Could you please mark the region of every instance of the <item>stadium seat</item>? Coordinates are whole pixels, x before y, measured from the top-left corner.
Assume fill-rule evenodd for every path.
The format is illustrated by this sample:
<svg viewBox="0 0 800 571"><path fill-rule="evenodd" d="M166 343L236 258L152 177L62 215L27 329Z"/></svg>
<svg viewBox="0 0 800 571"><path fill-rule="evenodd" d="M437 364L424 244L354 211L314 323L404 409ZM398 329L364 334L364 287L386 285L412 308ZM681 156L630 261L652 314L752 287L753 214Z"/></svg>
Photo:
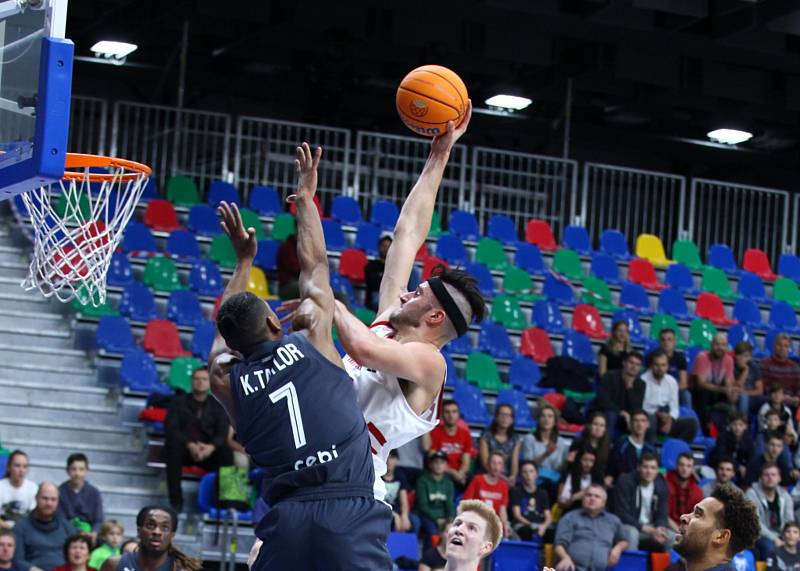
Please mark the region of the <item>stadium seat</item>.
<svg viewBox="0 0 800 571"><path fill-rule="evenodd" d="M656 313L652 318L650 326L650 339L657 342L659 338L661 331L665 329L670 329L675 332L676 342L676 346L681 349L685 348L686 344L681 330L674 316L664 313Z"/></svg>
<svg viewBox="0 0 800 571"><path fill-rule="evenodd" d="M629 335L632 342L637 343L644 343L646 339L639 320L638 315L635 311L627 310L622 309L615 312L612 317L612 325L619 321L623 321L627 323L629 331Z"/></svg>
<svg viewBox="0 0 800 571"><path fill-rule="evenodd" d="M615 285L621 284L621 279L619 273L619 268L614 257L603 252L593 252L591 260L591 267L590 271L591 275L603 281L608 284Z"/></svg>
<svg viewBox="0 0 800 571"><path fill-rule="evenodd" d="M318 212L321 219L325 219L323 213L319 194L315 194L313 198L313 202L316 207ZM289 205L289 213L293 216L297 216L297 209L296 202L292 201Z"/></svg>
<svg viewBox="0 0 800 571"><path fill-rule="evenodd" d="M580 258L576 251L565 248L556 251L553 257L553 271L558 273L573 281L581 282L585 276Z"/></svg>
<svg viewBox="0 0 800 571"><path fill-rule="evenodd" d="M563 334L566 330L561 312L558 304L554 302L546 300L542 300L535 303L532 312L532 318L534 326L545 330L550 333L557 334Z"/></svg>
<svg viewBox="0 0 800 571"><path fill-rule="evenodd" d="M296 234L296 224L295 217L288 213L281 213L274 218L271 233L271 238L279 242L286 240L290 236Z"/></svg>
<svg viewBox="0 0 800 571"><path fill-rule="evenodd" d="M691 270L700 271L704 268L697 245L692 240L677 240L673 243L672 254L674 261L682 264Z"/></svg>
<svg viewBox="0 0 800 571"><path fill-rule="evenodd" d="M772 270L770 261L766 253L760 249L750 248L745 251L743 259L743 270L749 271L768 281L774 281L778 276Z"/></svg>
<svg viewBox="0 0 800 571"><path fill-rule="evenodd" d="M333 198L331 209L331 216L342 224L352 225L354 226L363 221L361 209L357 201L353 198L349 196L344 196L340 195Z"/></svg>
<svg viewBox="0 0 800 571"><path fill-rule="evenodd" d="M507 332L503 326L490 320L484 320L480 325L480 330L477 349L481 352L486 353L497 359L511 359L515 353Z"/></svg>
<svg viewBox="0 0 800 571"><path fill-rule="evenodd" d="M730 274L738 275L739 271L734 255L730 247L724 244L714 244L709 247L707 257L709 265Z"/></svg>
<svg viewBox="0 0 800 571"><path fill-rule="evenodd" d="M668 438L663 442L661 450L661 459L660 466L666 470L673 470L676 468L678 456L685 452L691 454L691 449L688 443L679 439Z"/></svg>
<svg viewBox="0 0 800 571"><path fill-rule="evenodd" d="M490 238L483 238L478 241L474 257L474 261L482 263L493 270L503 271L507 268L508 264L502 244L497 240Z"/></svg>
<svg viewBox="0 0 800 571"><path fill-rule="evenodd" d="M149 393L157 390L160 383L158 374L155 362L152 356L147 353L141 348L135 347L127 352L123 358L120 368L120 377L121 383L132 391Z"/></svg>
<svg viewBox="0 0 800 571"><path fill-rule="evenodd" d="M445 346L446 350L454 354L465 355L470 354L473 350L472 342L468 333L467 333L451 341Z"/></svg>
<svg viewBox="0 0 800 571"><path fill-rule="evenodd" d="M646 551L629 549L624 551L621 555L619 562L613 567L609 568L609 571L648 571L648 562L650 554Z"/></svg>
<svg viewBox="0 0 800 571"><path fill-rule="evenodd" d="M132 267L125 254L121 252L117 252L112 255L109 268L106 279L107 286L123 287L134 281L134 277L132 271Z"/></svg>
<svg viewBox="0 0 800 571"><path fill-rule="evenodd" d="M692 317L690 314L683 294L679 289L669 288L664 290L659 294L658 311L662 313L666 313L678 319L689 321Z"/></svg>
<svg viewBox="0 0 800 571"><path fill-rule="evenodd" d="M637 237L636 244L636 256L642 258L648 259L654 265L660 267L665 267L672 263L666 256L663 244L659 237L651 234L642 234Z"/></svg>
<svg viewBox="0 0 800 571"><path fill-rule="evenodd" d="M284 211L281 202L279 194L272 185L261 186L257 185L250 190L248 200L248 207L262 216L276 216Z"/></svg>
<svg viewBox="0 0 800 571"><path fill-rule="evenodd" d="M575 306L572 318L572 328L576 331L580 332L592 339L606 340L610 334L605 330L603 322L599 312L595 306L587 304L579 304Z"/></svg>
<svg viewBox="0 0 800 571"><path fill-rule="evenodd" d="M499 295L492 299L490 315L491 319L503 325L508 329L522 329L527 328L528 324L516 298L512 296L504 295Z"/></svg>
<svg viewBox="0 0 800 571"><path fill-rule="evenodd" d="M441 217L438 211L434 211L432 214L431 224L428 236L430 238L436 238L442 234Z"/></svg>
<svg viewBox="0 0 800 571"><path fill-rule="evenodd" d="M690 323L689 334L689 347L699 347L703 349L708 349L714 336L717 332L717 328L711 321L704 319L695 319Z"/></svg>
<svg viewBox="0 0 800 571"><path fill-rule="evenodd" d="M160 319L153 319L148 322L145 331L142 347L156 357L171 359L181 356L187 355L182 346L177 327L172 321Z"/></svg>
<svg viewBox="0 0 800 571"><path fill-rule="evenodd" d="M771 299L767 296L763 281L756 275L748 271L744 271L740 274L738 286L738 294L758 303L762 304L771 303Z"/></svg>
<svg viewBox="0 0 800 571"><path fill-rule="evenodd" d="M214 322L205 320L198 324L195 328L194 334L191 343L191 353L205 362L208 360L209 353L214 341L216 334L216 327Z"/></svg>
<svg viewBox="0 0 800 571"><path fill-rule="evenodd" d="M610 255L619 260L628 260L632 257L630 253L626 238L620 231L613 229L607 229L602 232L600 240L600 251Z"/></svg>
<svg viewBox="0 0 800 571"><path fill-rule="evenodd" d="M491 419L488 413L482 393L480 389L467 383L460 383L454 387L453 397L459 405L462 417L469 423L488 425Z"/></svg>
<svg viewBox="0 0 800 571"><path fill-rule="evenodd" d="M355 297L353 287L350 281L337 273L331 272L330 277L330 283L333 291L343 293L352 304L355 300Z"/></svg>
<svg viewBox="0 0 800 571"><path fill-rule="evenodd" d="M91 219L91 207L90 200L87 194L81 194L76 206L74 198L67 198L65 194L61 193L57 196L56 202L53 207L54 211L61 219L75 221ZM70 214L66 214L69 206Z"/></svg>
<svg viewBox="0 0 800 571"><path fill-rule="evenodd" d="M260 268L253 266L250 270L247 287L246 290L251 293L264 300L268 299L270 296L266 276Z"/></svg>
<svg viewBox="0 0 800 571"><path fill-rule="evenodd" d="M421 279L421 275L419 269L415 267L412 267L407 286L407 291L413 291L417 288L420 283Z"/></svg>
<svg viewBox="0 0 800 571"><path fill-rule="evenodd" d="M708 292L704 292L697 296L695 313L698 317L710 320L716 325L727 326L736 323L736 321L728 318L725 312L725 308L721 298L716 294Z"/></svg>
<svg viewBox="0 0 800 571"><path fill-rule="evenodd" d="M706 266L703 271L702 290L713 293L726 300L734 300L739 296L732 290L726 274L723 270L712 266Z"/></svg>
<svg viewBox="0 0 800 571"><path fill-rule="evenodd" d="M699 292L694 284L694 280L691 269L682 263L676 263L671 265L666 269L665 276L665 282L668 286L680 290L686 294L695 295Z"/></svg>
<svg viewBox="0 0 800 571"><path fill-rule="evenodd" d="M149 321L157 316L155 301L152 293L147 286L139 282L133 282L124 288L119 307L120 314L129 318L135 321Z"/></svg>
<svg viewBox="0 0 800 571"><path fill-rule="evenodd" d="M366 325L371 326L375 321L376 316L376 312L368 308L364 307L357 307L353 311L354 315Z"/></svg>
<svg viewBox="0 0 800 571"><path fill-rule="evenodd" d="M472 213L462 210L454 210L449 214L448 225L448 229L450 233L454 234L464 240L473 241L477 241L480 237L480 232L476 218Z"/></svg>
<svg viewBox="0 0 800 571"><path fill-rule="evenodd" d="M258 242L258 247L256 256L254 260L255 265L267 271L273 271L277 269L277 253L280 246L280 243L275 240L269 239L263 239Z"/></svg>
<svg viewBox="0 0 800 571"><path fill-rule="evenodd" d="M356 283L363 283L365 279L365 268L368 262L367 255L361 250L354 248L348 248L342 251L339 262L339 273L344 277Z"/></svg>
<svg viewBox="0 0 800 571"><path fill-rule="evenodd" d="M399 215L399 211L397 206L394 202L386 201L376 201L371 205L370 222L383 230L390 231L394 229Z"/></svg>
<svg viewBox="0 0 800 571"><path fill-rule="evenodd" d="M178 258L189 261L201 258L201 252L194 233L186 230L175 230L170 233L166 243L165 252L174 258Z"/></svg>
<svg viewBox="0 0 800 571"><path fill-rule="evenodd" d="M143 283L156 291L171 292L182 288L176 265L172 259L162 256L155 256L148 259L144 270Z"/></svg>
<svg viewBox="0 0 800 571"><path fill-rule="evenodd" d="M222 201L232 204L235 203L241 209L242 203L237 190L233 184L218 180L211 182L208 188L207 199L208 205L216 209Z"/></svg>
<svg viewBox="0 0 800 571"><path fill-rule="evenodd" d="M214 236L222 232L217 215L214 210L207 205L203 204L198 204L191 207L187 222L188 227L197 234L204 236Z"/></svg>
<svg viewBox="0 0 800 571"><path fill-rule="evenodd" d="M799 333L795 311L791 305L782 301L776 301L772 306L769 317L769 326L773 329L790 333Z"/></svg>
<svg viewBox="0 0 800 571"><path fill-rule="evenodd" d="M573 250L584 256L591 256L593 252L590 238L587 231L583 226L569 225L564 228L562 242L565 247Z"/></svg>
<svg viewBox="0 0 800 571"><path fill-rule="evenodd" d="M740 342L748 342L753 348L753 358L760 359L766 357L767 353L762 350L754 333L750 327L740 321L739 324L732 325L728 330L728 341L730 346L734 347Z"/></svg>
<svg viewBox="0 0 800 571"><path fill-rule="evenodd" d="M166 200L156 199L150 201L147 205L144 216L144 223L153 230L158 231L170 232L181 228L173 204Z"/></svg>
<svg viewBox="0 0 800 571"><path fill-rule="evenodd" d="M419 559L419 549L416 535L413 533L390 532L387 539L387 545L390 555L392 561L395 561L398 557L403 557L414 560Z"/></svg>
<svg viewBox="0 0 800 571"><path fill-rule="evenodd" d="M430 255L432 256L428 256L424 259L421 277L420 279L423 281L427 280L431 275L434 269L435 269L439 266L449 267L448 266L447 262L436 256Z"/></svg>
<svg viewBox="0 0 800 571"><path fill-rule="evenodd" d="M650 304L648 295L645 289L638 284L630 282L625 282L620 293L620 305L627 307L632 308L640 313L647 314L652 314L652 310Z"/></svg>
<svg viewBox="0 0 800 571"><path fill-rule="evenodd" d="M515 222L509 217L504 215L492 215L489 219L487 233L488 237L499 241L505 245L514 246L518 242Z"/></svg>
<svg viewBox="0 0 800 571"><path fill-rule="evenodd" d="M637 283L648 289L655 290L660 290L670 287L659 282L655 269L650 260L639 258L630 261L628 270L627 279L633 283Z"/></svg>
<svg viewBox="0 0 800 571"><path fill-rule="evenodd" d="M733 317L739 322L749 327L756 329L764 329L764 324L762 321L760 309L756 303L751 299L745 298L741 298L735 302L733 313Z"/></svg>
<svg viewBox="0 0 800 571"><path fill-rule="evenodd" d="M491 356L485 353L479 352L471 352L467 359L465 377L467 381L477 385L483 391L498 391L505 388L509 388L507 384L502 382L495 359Z"/></svg>
<svg viewBox="0 0 800 571"><path fill-rule="evenodd" d="M227 269L231 269L235 268L237 262L236 258L236 254L230 239L226 234L217 234L212 240L209 252L209 258L217 264L220 268Z"/></svg>
<svg viewBox="0 0 800 571"><path fill-rule="evenodd" d="M424 263L427 258L431 255L428 249L427 243L423 242L417 252L415 256L415 261L419 261Z"/></svg>
<svg viewBox="0 0 800 571"><path fill-rule="evenodd" d="M520 344L520 354L528 357L540 364L546 364L548 360L555 355L553 347L547 332L543 329L536 327L525 329L522 333Z"/></svg>
<svg viewBox="0 0 800 571"><path fill-rule="evenodd" d="M171 293L167 305L167 318L179 325L188 326L195 326L204 320L203 312L198 298L196 294L189 290L176 290Z"/></svg>
<svg viewBox="0 0 800 571"><path fill-rule="evenodd" d="M604 311L614 311L620 307L613 303L610 289L607 283L601 279L594 276L587 276L582 283L584 290L580 298L586 303L589 303Z"/></svg>
<svg viewBox="0 0 800 571"><path fill-rule="evenodd" d="M533 428L535 424L534 420L530 413L530 409L525 394L513 388L506 388L499 391L496 400L495 406L506 404L511 406L514 411L514 424L525 430L529 430Z"/></svg>
<svg viewBox="0 0 800 571"><path fill-rule="evenodd" d="M362 250L368 255L373 256L378 256L379 252L379 245L381 234L381 229L377 225L369 223L363 222L358 224L354 246Z"/></svg>
<svg viewBox="0 0 800 571"><path fill-rule="evenodd" d="M201 259L194 264L189 275L189 287L199 295L210 296L216 296L223 292L224 286L223 280L219 270L212 260Z"/></svg>
<svg viewBox="0 0 800 571"><path fill-rule="evenodd" d="M348 246L341 225L337 220L325 219L322 222L322 227L327 249L329 251L342 251Z"/></svg>
<svg viewBox="0 0 800 571"><path fill-rule="evenodd" d="M244 228L253 228L255 231L255 236L257 240L262 240L266 238L266 236L263 225L259 216L255 211L245 208L241 208L240 213Z"/></svg>
<svg viewBox="0 0 800 571"><path fill-rule="evenodd" d="M521 301L534 302L543 298L534 292L534 284L530 275L526 271L514 266L509 266L506 270L502 284L503 293L514 296Z"/></svg>
<svg viewBox="0 0 800 571"><path fill-rule="evenodd" d="M778 266L778 273L783 276L794 280L800 283L800 257L790 254L783 254L779 257Z"/></svg>
<svg viewBox="0 0 800 571"><path fill-rule="evenodd" d="M596 355L592 347L590 339L585 335L577 331L566 330L562 343L562 356L568 356L586 365L597 365Z"/></svg>
<svg viewBox="0 0 800 571"><path fill-rule="evenodd" d="M520 242L517 247L514 259L514 264L518 267L532 274L543 275L548 271L538 246L524 242Z"/></svg>
<svg viewBox="0 0 800 571"><path fill-rule="evenodd" d="M473 262L466 267L466 271L471 275L476 278L480 290L483 295L488 298L494 297L495 293L494 280L490 270L483 264L478 262Z"/></svg>
<svg viewBox="0 0 800 571"><path fill-rule="evenodd" d="M140 198L140 202L146 202L150 200L158 198L159 194L155 177L151 177L147 182L142 190L142 194Z"/></svg>
<svg viewBox="0 0 800 571"><path fill-rule="evenodd" d="M533 543L529 541L519 541L504 539L491 556L491 571L504 571L508 570L521 571L538 571L539 568L538 563L540 557L541 547L541 543Z"/></svg>
<svg viewBox="0 0 800 571"><path fill-rule="evenodd" d="M121 244L121 247L123 251L135 256L152 254L158 251L155 240L149 228L143 224L132 221L125 228Z"/></svg>
<svg viewBox="0 0 800 571"><path fill-rule="evenodd" d="M199 194L196 184L191 178L181 175L176 175L168 178L166 189L166 198L176 206L187 207L191 207L200 202Z"/></svg>
<svg viewBox="0 0 800 571"><path fill-rule="evenodd" d="M124 353L136 346L129 322L125 317L117 316L102 316L98 323L95 338L98 349L110 353Z"/></svg>
<svg viewBox="0 0 800 571"><path fill-rule="evenodd" d="M173 389L182 391L187 394L192 392L192 376L194 371L204 366L204 362L195 357L187 356L182 356L174 359L171 363L167 378L167 384Z"/></svg>
<svg viewBox="0 0 800 571"><path fill-rule="evenodd" d="M552 273L548 273L545 277L543 292L546 298L562 305L573 305L576 303L573 291L569 282L558 277Z"/></svg>
<svg viewBox="0 0 800 571"><path fill-rule="evenodd" d="M465 383L460 377L458 371L446 345L442 352L443 358L444 356L447 371L446 374L446 383L452 388L459 384ZM471 351L470 349L467 354Z"/></svg>
<svg viewBox="0 0 800 571"><path fill-rule="evenodd" d="M800 309L800 291L796 282L790 278L782 277L778 277L773 284L772 298L776 301L782 301L787 303L795 309Z"/></svg>
<svg viewBox="0 0 800 571"><path fill-rule="evenodd" d="M509 383L514 387L528 394L539 396L555 391L555 389L538 387L538 384L541 378L541 371L539 365L531 359L522 355L517 355L513 357L508 373Z"/></svg>
<svg viewBox="0 0 800 571"><path fill-rule="evenodd" d="M108 295L102 303L99 302L99 291L95 291L93 295L94 301L94 305L91 301L85 287L82 286L77 292L71 303L72 310L84 317L97 318L107 315L117 315L120 313L110 305Z"/></svg>
<svg viewBox="0 0 800 571"><path fill-rule="evenodd" d="M453 235L444 235L440 236L436 244L436 255L445 260L451 265L456 266L463 266L467 264L468 258L462 239Z"/></svg>
<svg viewBox="0 0 800 571"><path fill-rule="evenodd" d="M558 246L554 236L553 231L550 225L547 221L533 219L528 221L525 232L525 240L529 243L536 245L543 251L552 252L557 250Z"/></svg>

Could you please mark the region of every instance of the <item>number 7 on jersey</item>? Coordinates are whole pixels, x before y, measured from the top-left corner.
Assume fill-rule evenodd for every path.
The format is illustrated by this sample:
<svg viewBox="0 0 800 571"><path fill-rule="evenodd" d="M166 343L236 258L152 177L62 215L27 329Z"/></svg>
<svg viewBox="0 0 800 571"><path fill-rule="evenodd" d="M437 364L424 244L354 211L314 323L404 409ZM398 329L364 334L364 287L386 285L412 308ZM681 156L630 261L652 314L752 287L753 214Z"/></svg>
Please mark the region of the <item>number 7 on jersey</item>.
<svg viewBox="0 0 800 571"><path fill-rule="evenodd" d="M298 449L306 445L306 440L301 412L297 392L293 382L289 382L268 395L272 403L276 403L280 400L286 398L295 447Z"/></svg>

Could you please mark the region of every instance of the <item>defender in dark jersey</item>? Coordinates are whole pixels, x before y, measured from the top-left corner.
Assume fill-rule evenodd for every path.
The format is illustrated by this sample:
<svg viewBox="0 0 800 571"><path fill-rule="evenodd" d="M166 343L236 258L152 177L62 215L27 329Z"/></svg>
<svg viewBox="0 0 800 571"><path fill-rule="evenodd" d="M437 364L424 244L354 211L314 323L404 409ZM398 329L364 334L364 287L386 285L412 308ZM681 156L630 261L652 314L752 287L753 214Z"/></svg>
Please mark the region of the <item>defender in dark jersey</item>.
<svg viewBox="0 0 800 571"><path fill-rule="evenodd" d="M211 390L229 414L238 438L257 465L266 470L265 500L271 509L256 528L256 534L263 544L251 569L272 571L386 569L393 567L385 544L392 512L374 500L372 490L374 477L368 433L351 381L333 344L332 331L334 304L320 218L313 201L321 148L313 155L305 142L297 151L298 187L296 196L298 241L297 252L301 267L299 286L302 300L293 323L295 333L284 337L277 317L264 301L245 291L257 245L254 230L244 228L236 205L220 204L223 230L229 235L237 255L237 266L227 287L217 317L218 334L210 356Z"/></svg>

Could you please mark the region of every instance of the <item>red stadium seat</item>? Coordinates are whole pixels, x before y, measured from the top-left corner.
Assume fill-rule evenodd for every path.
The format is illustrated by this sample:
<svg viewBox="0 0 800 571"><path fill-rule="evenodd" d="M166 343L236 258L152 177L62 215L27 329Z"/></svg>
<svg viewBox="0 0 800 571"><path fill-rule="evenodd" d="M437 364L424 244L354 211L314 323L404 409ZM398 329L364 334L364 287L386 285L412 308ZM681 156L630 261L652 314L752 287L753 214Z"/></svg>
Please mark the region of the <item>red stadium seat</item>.
<svg viewBox="0 0 800 571"><path fill-rule="evenodd" d="M365 267L367 263L367 255L361 250L354 248L349 248L344 250L341 254L339 262L339 273L353 282L363 283L365 279Z"/></svg>
<svg viewBox="0 0 800 571"><path fill-rule="evenodd" d="M138 415L138 420L145 422L165 422L167 410L166 408L150 406L141 410Z"/></svg>
<svg viewBox="0 0 800 571"><path fill-rule="evenodd" d="M708 320L717 325L725 326L734 324L739 322L727 318L722 300L718 295L708 292L704 292L698 295L696 302L696 308L695 312L697 316Z"/></svg>
<svg viewBox="0 0 800 571"><path fill-rule="evenodd" d="M779 276L772 271L770 261L766 253L761 250L755 248L751 248L745 251L743 262L743 269L757 275L764 280L773 281Z"/></svg>
<svg viewBox="0 0 800 571"><path fill-rule="evenodd" d="M148 204L144 216L144 221L147 226L154 230L158 231L171 232L182 228L178 221L176 212L172 203L166 200L160 199L153 199Z"/></svg>
<svg viewBox="0 0 800 571"><path fill-rule="evenodd" d="M559 423L559 431L564 432L568 432L573 434L577 434L583 431L584 425L581 424L569 423L563 421Z"/></svg>
<svg viewBox="0 0 800 571"><path fill-rule="evenodd" d="M543 399L549 404L560 411L565 407L566 403L566 396L562 394L558 393L550 393L543 395Z"/></svg>
<svg viewBox="0 0 800 571"><path fill-rule="evenodd" d="M558 247L557 243L550 225L547 221L533 219L526 224L525 239L529 243L537 245L543 251L555 251Z"/></svg>
<svg viewBox="0 0 800 571"><path fill-rule="evenodd" d="M313 199L319 213L320 218L324 218L320 202L319 195L315 195ZM293 200L290 204L289 212L294 216L296 216L297 212L296 204Z"/></svg>
<svg viewBox="0 0 800 571"><path fill-rule="evenodd" d="M649 260L642 258L637 258L630 261L628 272L628 280L643 286L648 289L657 290L665 289L669 286L658 281L657 275L654 266Z"/></svg>
<svg viewBox="0 0 800 571"><path fill-rule="evenodd" d="M543 329L539 328L528 328L523 330L520 345L520 354L531 358L538 363L542 364L546 363L548 359L552 358L555 354L547 332Z"/></svg>
<svg viewBox="0 0 800 571"><path fill-rule="evenodd" d="M191 354L183 349L176 324L170 321L156 319L148 322L145 332L143 342L143 348L157 357L161 357L171 359L181 356L187 356Z"/></svg>
<svg viewBox="0 0 800 571"><path fill-rule="evenodd" d="M219 294L216 298L212 314L212 321L216 321L218 312L222 301L222 294Z"/></svg>
<svg viewBox="0 0 800 571"><path fill-rule="evenodd" d="M421 281L426 281L430 276L434 268L440 265L448 267L447 262L435 256L431 255L426 258L424 262L423 267L421 278Z"/></svg>
<svg viewBox="0 0 800 571"><path fill-rule="evenodd" d="M181 471L183 476L202 478L208 471L203 468L199 466L195 466L184 466Z"/></svg>
<svg viewBox="0 0 800 571"><path fill-rule="evenodd" d="M423 243L420 247L415 257L415 260L424 262L429 256L429 252L428 250L427 243Z"/></svg>
<svg viewBox="0 0 800 571"><path fill-rule="evenodd" d="M572 325L573 329L582 333L593 339L599 339L603 340L609 338L609 333L605 330L602 319L598 310L595 306L586 304L578 304L574 310L572 318Z"/></svg>

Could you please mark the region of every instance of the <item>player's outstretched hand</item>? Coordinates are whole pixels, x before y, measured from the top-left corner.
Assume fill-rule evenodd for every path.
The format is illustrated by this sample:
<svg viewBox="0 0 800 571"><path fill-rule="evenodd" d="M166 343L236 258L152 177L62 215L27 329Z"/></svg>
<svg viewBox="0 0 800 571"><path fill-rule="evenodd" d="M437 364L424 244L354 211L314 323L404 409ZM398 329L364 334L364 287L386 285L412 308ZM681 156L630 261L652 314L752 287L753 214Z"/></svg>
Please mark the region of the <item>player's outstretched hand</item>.
<svg viewBox="0 0 800 571"><path fill-rule="evenodd" d="M221 219L220 224L222 229L229 237L231 241L238 260L253 259L257 252L257 246L256 233L254 228L245 228L237 205L234 203L229 205L227 202L222 201L218 208L218 213Z"/></svg>
<svg viewBox="0 0 800 571"><path fill-rule="evenodd" d="M466 111L458 126L453 121L449 121L447 125L447 132L438 136L434 137L431 144L433 153L449 153L452 148L466 131L470 121L472 113L472 101L468 100Z"/></svg>
<svg viewBox="0 0 800 571"><path fill-rule="evenodd" d="M312 154L309 143L305 142L296 150L297 156L295 163L296 169L298 173L298 184L297 191L298 197L301 195L307 195L312 198L316 192L318 179L317 170L322 154L322 148L318 146Z"/></svg>

